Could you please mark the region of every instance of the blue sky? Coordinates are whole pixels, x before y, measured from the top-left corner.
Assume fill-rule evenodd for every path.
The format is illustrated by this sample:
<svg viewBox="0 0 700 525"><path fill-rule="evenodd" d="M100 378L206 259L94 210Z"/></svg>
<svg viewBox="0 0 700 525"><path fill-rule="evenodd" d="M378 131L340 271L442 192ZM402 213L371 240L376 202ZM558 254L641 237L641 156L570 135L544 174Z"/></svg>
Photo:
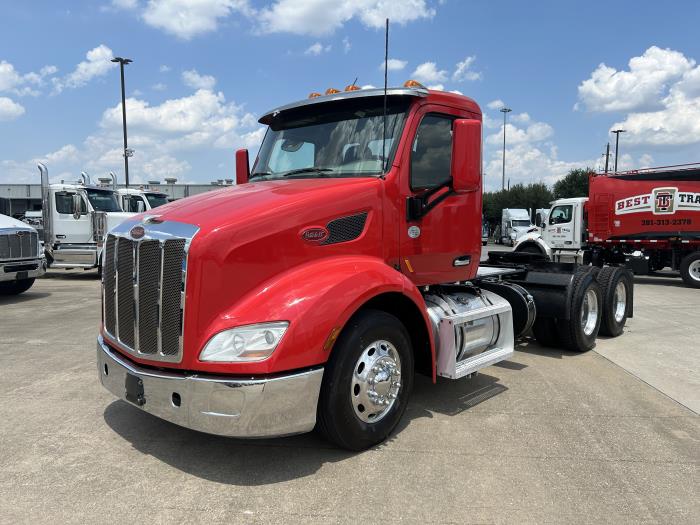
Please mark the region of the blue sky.
<svg viewBox="0 0 700 525"><path fill-rule="evenodd" d="M484 160L487 190L500 185L502 124L498 108L503 102L513 109L508 126L507 176L514 182L553 181L572 167L595 166L600 160L611 129L619 125L629 131L621 137L621 165L632 168L700 160L700 50L696 27L700 12L700 2L674 2L672 10L652 2L628 1L610 2L422 0L95 0L67 2L51 1L3 2L0 48L0 182L37 182L36 159L47 162L52 178L74 179L83 169L98 177L111 170L122 179L119 73L107 59L116 54L135 60L126 68L130 144L136 151L129 168L136 181L173 176L184 182L204 182L234 176L233 150L244 145L256 152L262 133L255 120L266 110L331 86L342 88L357 78L360 85L382 85L383 17L391 17L390 53L394 67L388 78L394 86L414 77L429 85L459 91L477 100L486 116Z"/></svg>

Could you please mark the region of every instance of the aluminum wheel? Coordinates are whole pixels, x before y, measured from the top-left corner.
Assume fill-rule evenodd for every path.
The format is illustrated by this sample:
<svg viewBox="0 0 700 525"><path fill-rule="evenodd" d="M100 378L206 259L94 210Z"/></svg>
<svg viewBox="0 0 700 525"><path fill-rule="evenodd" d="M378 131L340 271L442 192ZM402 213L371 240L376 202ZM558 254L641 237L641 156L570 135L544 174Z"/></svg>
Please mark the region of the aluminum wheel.
<svg viewBox="0 0 700 525"><path fill-rule="evenodd" d="M620 323L623 319L625 315L626 311L626 297L627 295L626 286L623 280L619 280L617 284L615 289L614 298L614 318L617 323Z"/></svg>
<svg viewBox="0 0 700 525"><path fill-rule="evenodd" d="M382 419L391 409L396 401L401 386L400 377L401 362L398 352L392 343L384 340L379 340L372 343L365 348L355 365L350 393L352 405L356 415L360 420L366 423L374 423Z"/></svg>
<svg viewBox="0 0 700 525"><path fill-rule="evenodd" d="M594 289L588 289L585 296L581 310L581 325L584 333L588 336L592 334L596 326L598 319L598 312L599 308L598 303L598 298Z"/></svg>
<svg viewBox="0 0 700 525"><path fill-rule="evenodd" d="M696 260L692 262L691 262L688 268L688 273L691 278L695 281L700 282L700 260Z"/></svg>

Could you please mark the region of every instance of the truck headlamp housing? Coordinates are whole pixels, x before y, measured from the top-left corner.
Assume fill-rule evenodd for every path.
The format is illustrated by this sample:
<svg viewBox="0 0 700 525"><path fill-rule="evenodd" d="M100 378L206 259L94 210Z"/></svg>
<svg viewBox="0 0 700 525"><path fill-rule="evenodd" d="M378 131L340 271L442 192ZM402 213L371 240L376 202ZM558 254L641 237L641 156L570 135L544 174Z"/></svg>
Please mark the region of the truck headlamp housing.
<svg viewBox="0 0 700 525"><path fill-rule="evenodd" d="M273 322L242 326L222 331L213 336L206 344L199 357L200 361L217 362L243 362L260 361L269 357L275 350L289 325L287 321Z"/></svg>

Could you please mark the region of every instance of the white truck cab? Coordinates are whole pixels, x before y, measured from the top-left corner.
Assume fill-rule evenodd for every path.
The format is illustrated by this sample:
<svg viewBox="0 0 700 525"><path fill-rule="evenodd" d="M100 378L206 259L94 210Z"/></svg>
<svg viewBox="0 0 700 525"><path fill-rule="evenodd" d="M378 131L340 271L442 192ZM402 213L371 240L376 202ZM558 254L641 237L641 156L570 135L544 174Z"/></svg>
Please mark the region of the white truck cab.
<svg viewBox="0 0 700 525"><path fill-rule="evenodd" d="M514 209L504 208L502 212L501 232L500 237L501 244L506 244L511 246L515 246L516 242L520 237L528 232L535 225L532 225L528 209Z"/></svg>
<svg viewBox="0 0 700 525"><path fill-rule="evenodd" d="M121 208L127 212L137 212L146 211L168 203L168 196L164 193L148 189L124 188L116 190L119 198Z"/></svg>
<svg viewBox="0 0 700 525"><path fill-rule="evenodd" d="M545 255L551 260L558 262L582 262L586 228L585 219L585 204L589 198L586 197L560 199L553 202L545 220L537 224L539 231L532 231L520 237L515 247L515 251L534 253L539 253Z"/></svg>
<svg viewBox="0 0 700 525"><path fill-rule="evenodd" d="M21 293L29 289L34 282L35 278L44 274L46 270L46 260L42 252L38 233L32 226L8 216L0 214L0 295L13 295Z"/></svg>
<svg viewBox="0 0 700 525"><path fill-rule="evenodd" d="M83 173L81 181L74 183L49 183L47 167L39 163L42 191L42 209L44 250L49 267L62 268L100 268L104 237L106 232L135 214L123 212L119 204L116 192L112 189L91 185L89 177Z"/></svg>

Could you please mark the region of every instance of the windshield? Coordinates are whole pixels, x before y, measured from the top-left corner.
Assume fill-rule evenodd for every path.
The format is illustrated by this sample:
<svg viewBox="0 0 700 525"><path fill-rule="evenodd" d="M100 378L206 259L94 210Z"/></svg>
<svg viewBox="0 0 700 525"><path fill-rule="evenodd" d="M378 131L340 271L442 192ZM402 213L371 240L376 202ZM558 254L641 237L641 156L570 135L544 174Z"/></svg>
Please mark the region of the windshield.
<svg viewBox="0 0 700 525"><path fill-rule="evenodd" d="M512 220L512 226L515 227L529 227L530 225L530 221L528 220Z"/></svg>
<svg viewBox="0 0 700 525"><path fill-rule="evenodd" d="M114 212L120 212L122 211L119 205L115 194L111 191L105 190L87 189L86 192L91 205L95 211Z"/></svg>
<svg viewBox="0 0 700 525"><path fill-rule="evenodd" d="M149 203L151 208L155 208L163 205L168 203L167 197L165 194L147 193L145 195Z"/></svg>
<svg viewBox="0 0 700 525"><path fill-rule="evenodd" d="M283 114L271 122L262 145L250 179L267 179L287 177L335 177L370 176L382 174L390 164L396 144L401 133L408 104L407 100L395 101L387 108L386 131L386 142L383 143L383 102L381 98L357 99L353 103L335 104L334 110L306 107L304 111L298 109L287 115Z"/></svg>

